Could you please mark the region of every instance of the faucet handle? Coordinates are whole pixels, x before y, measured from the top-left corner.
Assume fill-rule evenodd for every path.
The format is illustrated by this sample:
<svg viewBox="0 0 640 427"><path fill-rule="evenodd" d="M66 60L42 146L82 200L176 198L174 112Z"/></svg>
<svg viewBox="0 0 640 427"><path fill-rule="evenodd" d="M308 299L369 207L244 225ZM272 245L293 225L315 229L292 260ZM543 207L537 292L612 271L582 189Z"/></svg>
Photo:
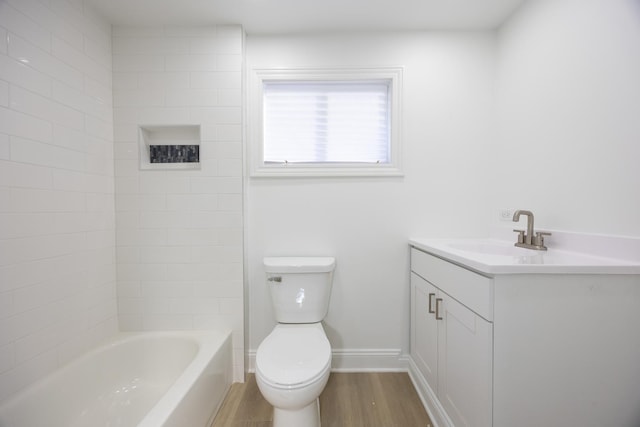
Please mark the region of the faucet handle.
<svg viewBox="0 0 640 427"><path fill-rule="evenodd" d="M534 236L533 243L534 245L544 247L544 236L549 236L553 234L549 232L540 232L540 231L535 233L535 238Z"/></svg>
<svg viewBox="0 0 640 427"><path fill-rule="evenodd" d="M512 231L519 233L517 237L517 243L524 243L525 239L525 230L521 230L515 229Z"/></svg>

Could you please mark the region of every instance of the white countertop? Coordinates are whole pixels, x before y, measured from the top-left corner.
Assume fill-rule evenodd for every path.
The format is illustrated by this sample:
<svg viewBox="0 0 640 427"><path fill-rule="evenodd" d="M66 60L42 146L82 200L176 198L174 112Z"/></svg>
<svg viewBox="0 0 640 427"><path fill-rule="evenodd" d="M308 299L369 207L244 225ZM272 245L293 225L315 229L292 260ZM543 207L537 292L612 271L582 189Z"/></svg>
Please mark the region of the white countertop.
<svg viewBox="0 0 640 427"><path fill-rule="evenodd" d="M590 242L589 235L576 235L570 236L566 233L553 231L558 240L558 245L548 244L548 251L540 251L515 247L513 242L505 240L487 238L469 239L446 239L416 238L408 240L411 246L465 267L487 275L508 274L640 274L639 251L637 247L640 239L632 239L630 246L629 238L623 238L619 243L611 236L593 236L596 241ZM582 248L585 243L585 238L588 246L592 243L598 245L599 251L593 250L589 253L571 250L571 243L578 240Z"/></svg>

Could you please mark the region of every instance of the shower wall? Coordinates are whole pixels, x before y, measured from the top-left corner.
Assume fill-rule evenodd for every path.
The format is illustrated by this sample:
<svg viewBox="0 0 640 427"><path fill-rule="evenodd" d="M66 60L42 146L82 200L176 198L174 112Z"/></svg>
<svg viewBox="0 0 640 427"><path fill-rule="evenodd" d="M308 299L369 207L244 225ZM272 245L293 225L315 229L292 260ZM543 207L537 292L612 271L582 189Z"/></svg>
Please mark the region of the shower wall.
<svg viewBox="0 0 640 427"><path fill-rule="evenodd" d="M116 202L117 234L117 281L119 317L121 330L150 330L227 328L233 331L235 380L243 379L243 365L242 177L241 100L243 33L240 26L209 26L184 28L113 28L113 41ZM139 127L180 126L200 126L200 169L178 169L169 167L153 170L139 170Z"/></svg>
<svg viewBox="0 0 640 427"><path fill-rule="evenodd" d="M97 342L117 331L117 308L116 304L111 51L111 28L81 1L1 0L0 5L0 401L55 369Z"/></svg>

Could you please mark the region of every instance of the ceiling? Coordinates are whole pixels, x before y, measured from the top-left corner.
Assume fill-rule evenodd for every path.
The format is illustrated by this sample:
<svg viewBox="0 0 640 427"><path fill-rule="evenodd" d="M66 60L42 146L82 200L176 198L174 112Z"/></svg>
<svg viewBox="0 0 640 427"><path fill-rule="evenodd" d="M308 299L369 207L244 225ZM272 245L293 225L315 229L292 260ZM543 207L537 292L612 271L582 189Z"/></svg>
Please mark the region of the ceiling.
<svg viewBox="0 0 640 427"><path fill-rule="evenodd" d="M161 25L184 26L219 24L241 24L248 34L300 33L333 31L402 30L485 30L497 28L524 0L89 0L113 25L130 26L156 26Z"/></svg>

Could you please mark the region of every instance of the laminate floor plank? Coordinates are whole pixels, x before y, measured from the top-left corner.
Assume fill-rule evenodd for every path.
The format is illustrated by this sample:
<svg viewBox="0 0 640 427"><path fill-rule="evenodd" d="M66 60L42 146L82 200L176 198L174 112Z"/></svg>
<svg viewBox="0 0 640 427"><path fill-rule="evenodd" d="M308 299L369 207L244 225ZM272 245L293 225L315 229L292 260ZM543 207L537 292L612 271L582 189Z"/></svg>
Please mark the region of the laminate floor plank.
<svg viewBox="0 0 640 427"><path fill-rule="evenodd" d="M431 427L431 423L407 373L332 373L320 399L322 427ZM238 383L233 385L211 427L272 427L273 408L262 397L255 381L255 375L249 374L244 384Z"/></svg>

